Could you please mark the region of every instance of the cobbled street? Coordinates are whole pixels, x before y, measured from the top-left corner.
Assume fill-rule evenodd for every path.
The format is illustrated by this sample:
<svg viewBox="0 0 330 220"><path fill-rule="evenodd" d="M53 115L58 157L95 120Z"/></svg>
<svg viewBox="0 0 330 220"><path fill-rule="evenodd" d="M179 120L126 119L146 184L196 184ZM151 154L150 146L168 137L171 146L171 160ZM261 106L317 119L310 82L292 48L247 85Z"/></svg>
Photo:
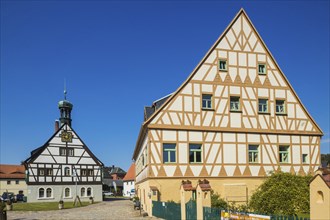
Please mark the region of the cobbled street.
<svg viewBox="0 0 330 220"><path fill-rule="evenodd" d="M114 198L107 201L105 201L85 207L81 207L77 208L60 210L46 211L7 211L7 219L14 220L22 220L45 219L65 219L69 220L82 219L94 219L98 220L117 219L145 219L143 220L158 219L151 217L142 217L139 210L134 210L132 201L124 199L118 199Z"/></svg>

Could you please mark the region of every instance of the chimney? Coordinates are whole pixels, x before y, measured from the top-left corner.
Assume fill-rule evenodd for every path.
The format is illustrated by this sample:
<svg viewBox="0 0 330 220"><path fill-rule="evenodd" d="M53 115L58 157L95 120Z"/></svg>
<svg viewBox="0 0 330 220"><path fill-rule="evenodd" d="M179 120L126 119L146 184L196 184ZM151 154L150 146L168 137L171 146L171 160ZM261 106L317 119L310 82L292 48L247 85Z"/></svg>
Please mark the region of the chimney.
<svg viewBox="0 0 330 220"><path fill-rule="evenodd" d="M55 134L59 129L59 120L55 120Z"/></svg>

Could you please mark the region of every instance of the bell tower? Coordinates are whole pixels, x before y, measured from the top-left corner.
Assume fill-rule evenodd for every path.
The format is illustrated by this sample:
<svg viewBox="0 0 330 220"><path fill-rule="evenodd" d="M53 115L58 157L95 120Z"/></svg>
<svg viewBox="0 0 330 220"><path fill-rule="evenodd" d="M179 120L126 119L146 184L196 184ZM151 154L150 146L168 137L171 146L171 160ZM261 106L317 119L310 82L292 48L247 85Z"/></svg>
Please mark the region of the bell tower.
<svg viewBox="0 0 330 220"><path fill-rule="evenodd" d="M71 123L72 121L71 117L71 113L73 106L73 104L69 102L66 98L67 92L65 88L64 91L64 100L59 101L58 106L58 107L60 111L60 126L61 126L66 123L67 124L71 127Z"/></svg>

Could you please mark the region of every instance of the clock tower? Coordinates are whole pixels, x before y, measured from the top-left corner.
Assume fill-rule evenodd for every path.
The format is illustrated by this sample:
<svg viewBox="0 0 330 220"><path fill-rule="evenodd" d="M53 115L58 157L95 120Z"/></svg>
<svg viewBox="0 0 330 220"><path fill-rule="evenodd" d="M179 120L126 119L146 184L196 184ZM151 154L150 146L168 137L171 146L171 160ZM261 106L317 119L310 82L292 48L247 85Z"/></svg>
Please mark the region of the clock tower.
<svg viewBox="0 0 330 220"><path fill-rule="evenodd" d="M60 110L60 126L64 125L62 124L68 124L71 128L71 124L72 120L71 117L71 113L73 106L73 104L69 102L66 98L67 91L65 89L64 92L64 100L59 101L58 106L58 107Z"/></svg>

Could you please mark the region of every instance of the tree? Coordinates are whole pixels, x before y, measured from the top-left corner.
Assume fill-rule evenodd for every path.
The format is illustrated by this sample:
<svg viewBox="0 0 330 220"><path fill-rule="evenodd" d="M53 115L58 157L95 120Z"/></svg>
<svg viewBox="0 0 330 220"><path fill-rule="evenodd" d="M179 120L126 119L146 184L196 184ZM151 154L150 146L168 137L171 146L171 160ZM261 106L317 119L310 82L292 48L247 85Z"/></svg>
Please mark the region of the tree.
<svg viewBox="0 0 330 220"><path fill-rule="evenodd" d="M321 154L321 164L327 165L330 164L330 154Z"/></svg>
<svg viewBox="0 0 330 220"><path fill-rule="evenodd" d="M218 193L214 193L213 189L211 192L211 207L215 207L223 209L227 209L228 207L227 202L223 199L222 199Z"/></svg>
<svg viewBox="0 0 330 220"><path fill-rule="evenodd" d="M258 187L256 191L252 196L249 203L249 207L255 212L266 214L275 214L292 215L304 212L309 212L310 208L309 203L309 183L312 177L313 176L303 176L280 172L276 172L270 176Z"/></svg>

